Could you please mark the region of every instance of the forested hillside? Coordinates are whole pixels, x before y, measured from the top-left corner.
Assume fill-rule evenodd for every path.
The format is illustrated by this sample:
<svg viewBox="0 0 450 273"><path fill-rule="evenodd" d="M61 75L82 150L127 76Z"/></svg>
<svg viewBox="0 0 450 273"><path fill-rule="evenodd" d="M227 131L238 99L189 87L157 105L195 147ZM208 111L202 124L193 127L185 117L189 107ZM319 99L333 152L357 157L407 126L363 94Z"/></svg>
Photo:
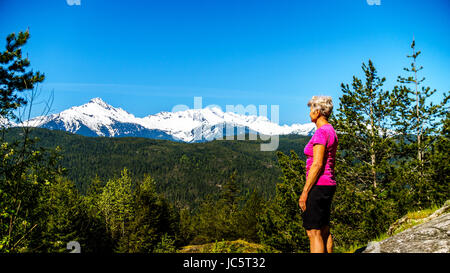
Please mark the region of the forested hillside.
<svg viewBox="0 0 450 273"><path fill-rule="evenodd" d="M82 194L85 194L95 176L105 183L108 179L120 176L120 172L125 168L129 169L129 174L137 179L142 179L145 174L150 174L156 181L158 191L163 192L170 201L182 206L197 207L208 194L217 194L232 173L236 171L236 183L242 193L255 190L267 199L275 194L275 186L281 173L275 152L265 151L260 151L261 141L222 140L200 143L186 143L144 138L131 138L87 137L62 131L39 128L30 128L30 138L38 137L40 146L51 149L60 147L62 156L61 165L67 169L67 178L73 181ZM310 137L297 135L280 136L279 149L287 154L292 149L304 158L303 149ZM5 139L10 142L20 138L23 128L10 128L5 135Z"/></svg>

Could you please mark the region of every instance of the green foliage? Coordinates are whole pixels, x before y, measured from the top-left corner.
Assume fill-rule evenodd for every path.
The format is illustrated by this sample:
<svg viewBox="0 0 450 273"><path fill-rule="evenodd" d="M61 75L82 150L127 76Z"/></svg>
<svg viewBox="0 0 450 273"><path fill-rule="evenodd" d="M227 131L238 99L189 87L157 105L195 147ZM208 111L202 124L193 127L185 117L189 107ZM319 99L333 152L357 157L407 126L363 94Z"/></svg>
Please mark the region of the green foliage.
<svg viewBox="0 0 450 273"><path fill-rule="evenodd" d="M82 229L83 221L87 217L83 217L84 210L81 205L81 199L73 184L62 177L58 177L55 182L50 185L44 192L41 198L42 202L39 207L42 211L42 222L39 224L41 233L33 233L38 237L33 240L36 245L31 248L34 250L48 252L65 252L67 243L71 241L80 241L79 233Z"/></svg>
<svg viewBox="0 0 450 273"><path fill-rule="evenodd" d="M395 210L397 205L393 199L381 198L375 194L370 190L360 190L353 180L348 180L344 177L337 176L338 180L338 186L332 203L331 220L332 233L336 247L347 248L353 245L362 245L374 238L379 234L386 231L389 226L398 216Z"/></svg>
<svg viewBox="0 0 450 273"><path fill-rule="evenodd" d="M442 205L445 201L450 199L450 184L448 183L450 180L450 153L449 155L450 147L450 113L447 106L447 111L443 114L445 115L442 121L443 124L441 132L438 139L434 143L432 147L430 159L430 167L432 170L431 176L429 182L429 190L426 194L429 199L427 203L434 205ZM444 100L443 105L447 104L449 96L446 96Z"/></svg>
<svg viewBox="0 0 450 273"><path fill-rule="evenodd" d="M227 206L230 210L234 210L237 208L235 208L237 204L237 199L239 192L238 187L237 189L236 178L237 173L235 170L230 177L230 179L226 182L224 186L223 185L222 197Z"/></svg>
<svg viewBox="0 0 450 273"><path fill-rule="evenodd" d="M414 73L414 77L403 78L399 76L399 82L406 84L415 84L414 94L417 98L417 105L412 108L414 100L409 97L412 91L406 86L397 87L391 92L377 91L384 80L376 77L376 70L369 60L369 66L363 65L367 84L362 85L362 81L354 77L351 91L348 85L342 84L344 94L341 98L336 121L336 128L339 133L339 151L335 168L338 182L338 187L333 204L332 221L336 245L344 248L364 243L386 232L390 224L410 210L421 206L445 201L449 194L448 183L441 180L435 174L441 174L449 160L439 166L437 154L433 155L430 149L426 147L432 144L436 138L441 140L434 144L438 146L444 143L445 137L430 134L437 128L434 119L448 100L448 96L440 106L426 105L425 100L434 93L428 88L422 89L421 95L416 87L424 80L418 81L416 73L421 70L416 67L415 59L421 52L413 54L414 61L411 69L404 69ZM439 154L444 158L448 158L448 149ZM396 130L396 134L389 133L389 130ZM414 52L414 41L412 47Z"/></svg>
<svg viewBox="0 0 450 273"><path fill-rule="evenodd" d="M48 149L41 147L33 147L39 140L29 138L29 127L19 128L20 134L12 141L5 140L5 129L2 125L0 140L0 252L23 252L28 250L32 237L38 230L43 228L40 222L42 215L39 205L43 200L45 191L55 182L57 176L63 174L65 170L58 164L61 157L59 153L60 147ZM0 120L3 124L4 120L17 119L13 111L29 102L18 94L33 90L35 84L44 81L44 76L38 72L26 71L30 63L28 58L23 59L21 47L27 42L30 33L28 31L7 35L6 50L0 53Z"/></svg>
<svg viewBox="0 0 450 273"><path fill-rule="evenodd" d="M37 209L40 213L41 217L36 231L31 235L32 239L29 248L34 252L67 252L67 243L71 241L76 241L80 243L82 252L108 252L112 246L112 242L106 234L106 230L99 219L89 213L87 204L74 185L71 181L64 177L58 176L55 182L49 185L41 197L41 201Z"/></svg>
<svg viewBox="0 0 450 273"><path fill-rule="evenodd" d="M148 174L143 180L135 180L125 167L121 172L121 176L110 180L106 184L97 178L93 180L86 196L82 197L83 207L91 226L87 231L82 232L83 238L88 237L90 241L81 239L80 244L89 246L85 252L115 252L126 253L173 252L179 243L175 238L178 234L179 220L179 214L169 202L162 195L157 192L155 180ZM77 230L84 231L79 228ZM96 233L97 237L93 237Z"/></svg>
<svg viewBox="0 0 450 273"><path fill-rule="evenodd" d="M73 134L66 132L40 128L36 128L30 133L31 137L40 137L39 145L48 148L53 148L58 144L61 148L61 165L67 169L67 177L75 183L82 194L86 194L93 179L97 176L101 181L105 182L112 178L120 176L120 170L127 168L136 179L143 179L147 172L158 182L157 187L158 192L164 193L165 197L179 208L188 207L194 210L200 206L207 195L217 195L228 180L230 174L236 169L237 188L242 190L241 195L246 193L246 189L255 190L263 196L266 200L275 194L275 186L281 173L279 169L275 152L260 152L260 141L215 141L203 143L183 143L142 138L121 138L87 137ZM300 150L308 140L308 136L280 136L280 151L288 151L293 148L300 156L304 157ZM19 137L20 132L19 128L9 128L4 135L10 142Z"/></svg>
<svg viewBox="0 0 450 273"><path fill-rule="evenodd" d="M245 253L248 248L248 244L240 240L233 242L223 240L221 241L216 241L212 246L208 253Z"/></svg>
<svg viewBox="0 0 450 273"><path fill-rule="evenodd" d="M225 199L213 199L210 195L201 206L197 214L194 215L192 220L195 236L191 243L194 244L203 244L218 240L235 240L238 238L236 217L238 213L236 210L236 205L231 205L226 202Z"/></svg>
<svg viewBox="0 0 450 273"><path fill-rule="evenodd" d="M390 92L381 89L386 78L380 78L371 60L369 60L368 65L363 63L362 68L365 77L364 81L354 76L351 89L348 84L341 83L341 87L343 92L337 111L335 128L339 135L339 156L349 168L346 168L346 175L351 176L366 188L381 186L388 181L387 176L390 170L389 161L392 155L392 138L389 137L388 132L390 128L389 114L391 110L390 105Z"/></svg>
<svg viewBox="0 0 450 273"><path fill-rule="evenodd" d="M125 230L127 226L131 221L131 217L134 213L132 203L132 182L130 177L126 168L125 168L118 179L112 179L108 181L99 197L98 206L103 217L108 231L111 235L113 239L117 239L125 234Z"/></svg>
<svg viewBox="0 0 450 273"><path fill-rule="evenodd" d="M161 240L157 245L154 251L154 253L175 253L176 251L175 240L165 233L161 238Z"/></svg>
<svg viewBox="0 0 450 273"><path fill-rule="evenodd" d="M165 198L157 193L156 188L156 183L151 176L147 176L144 180L138 183L136 189L133 193L130 200L134 200L133 205L134 214L131 214L132 220L127 228L127 232L120 238L119 243L118 252L166 252L172 250L175 246L176 242L174 238L178 231L178 222L179 216L172 206L167 202Z"/></svg>
<svg viewBox="0 0 450 273"><path fill-rule="evenodd" d="M369 60L368 64L361 65L366 79L362 80L354 76L351 89L348 84L341 84L343 93L335 119L335 128L338 133L339 145L335 168L336 177L338 186L332 205L332 217L331 222L336 246L345 248L353 245L363 244L387 230L390 224L396 219L403 208L398 206L399 202L395 198L405 198L409 193L407 188L395 178L401 177L404 173L394 163L398 156L395 149L396 140L390 130L394 127L391 114L397 102L391 92L381 90L385 78L380 79L372 62Z"/></svg>
<svg viewBox="0 0 450 273"><path fill-rule="evenodd" d="M0 248L3 251L24 251L29 243L30 234L37 228L40 216L40 212L37 208L41 201L43 192L54 182L57 175L63 174L63 169L59 166L58 161L59 155L57 150L48 150L43 148L36 150L32 149L26 142L35 141L26 139L22 142L17 141L13 143L3 142L0 149L1 170L0 177L0 240L2 244Z"/></svg>
<svg viewBox="0 0 450 273"><path fill-rule="evenodd" d="M433 154L435 143L438 139L443 139L438 135L442 122L439 118L445 119L448 108L447 104L448 96L444 94L444 100L439 104L434 104L430 100L437 90L424 86L425 77L419 78L419 72L424 68L416 63L421 51L417 51L414 39L411 45L412 54L406 56L412 61L410 66L403 69L409 74L405 76L398 76L397 80L400 85L395 86L392 93L393 99L393 110L391 115L394 122L394 128L401 136L396 146L398 156L397 163L406 172L405 176L409 177L405 182L404 187L409 187L412 200L414 200L414 204L410 204L410 208L422 209L431 205L437 202L444 202L446 194L441 194L449 191L445 183L436 183L436 179L440 180L435 175L436 154Z"/></svg>
<svg viewBox="0 0 450 273"><path fill-rule="evenodd" d="M181 245L187 245L193 240L196 235L194 221L191 210L187 208L183 208L179 210L179 231L177 235Z"/></svg>
<svg viewBox="0 0 450 273"><path fill-rule="evenodd" d="M274 199L265 209L258 219L258 224L259 234L262 243L283 252L306 252L309 248L309 241L302 226L301 213L298 204L298 200L304 186L306 174L305 163L299 159L298 155L293 150L290 157L280 152L277 153L280 165L283 172L282 181L276 185L276 194Z"/></svg>
<svg viewBox="0 0 450 273"><path fill-rule="evenodd" d="M186 242L193 244L203 244L223 240L232 241L241 238L251 242L259 242L259 238L257 228L258 217L262 214L265 201L259 193L254 190L251 194L249 191L240 198L236 180L237 172L233 171L228 180L222 188L220 193L216 196L209 196L201 206L197 212L192 215L188 214L185 210L181 213L182 217L180 221L182 226L181 230L190 230L191 234Z"/></svg>
<svg viewBox="0 0 450 273"><path fill-rule="evenodd" d="M258 220L260 216L264 213L264 209L266 202L261 195L255 191L249 192L242 199L246 201L239 212L236 217L237 227L237 231L238 237L250 242L261 242L258 233Z"/></svg>
<svg viewBox="0 0 450 273"><path fill-rule="evenodd" d="M394 109L392 116L396 130L402 134L405 141L402 141L401 144L407 146L402 148L411 154L403 154L406 156L412 157L416 156L417 159L422 165L427 148L435 139L431 136L439 131L440 123L436 118L443 106L442 104L435 105L429 100L437 90L433 90L429 87L422 86L425 78L419 78L419 72L424 68L416 63L421 51L416 51L415 42L413 39L411 46L412 54L407 56L411 61L410 67L403 68L409 74L406 76L398 76L397 82L400 84L395 86L392 93L394 99L392 104Z"/></svg>
<svg viewBox="0 0 450 273"><path fill-rule="evenodd" d="M6 50L0 53L0 119L4 118L13 120L17 119L13 111L24 105L28 102L25 98L21 97L19 93L31 90L39 83L44 81L45 76L39 72L26 71L30 64L28 57L23 58L22 53L22 46L26 44L30 36L28 29L27 31L18 33L17 35L14 33L9 34L6 39Z"/></svg>

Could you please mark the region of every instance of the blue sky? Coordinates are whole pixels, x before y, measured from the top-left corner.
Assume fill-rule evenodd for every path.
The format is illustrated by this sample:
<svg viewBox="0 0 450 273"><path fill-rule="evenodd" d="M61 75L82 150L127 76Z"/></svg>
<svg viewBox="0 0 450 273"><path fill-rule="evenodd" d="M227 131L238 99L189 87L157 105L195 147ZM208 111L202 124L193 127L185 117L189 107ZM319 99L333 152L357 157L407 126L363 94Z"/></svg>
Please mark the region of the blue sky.
<svg viewBox="0 0 450 273"><path fill-rule="evenodd" d="M331 95L337 108L339 101L341 83L351 83L353 75L362 76L361 64L371 58L380 74L388 79L384 88L392 88L398 75L403 74L403 67L407 66L411 40L415 36L417 48L423 52L418 61L424 68L422 75L426 77L425 84L438 90L435 101L440 101L444 92L450 91L450 1L426 0L380 0L380 5L368 5L367 0L293 1L212 0L108 1L81 0L79 5L68 5L66 0L40 1L0 0L0 47L4 50L6 34L30 28L31 38L23 50L29 54L32 68L45 73L46 79L42 86L41 101L54 91L53 113L85 103L94 97L100 97L113 106L120 107L140 117L163 111L170 111L175 105L182 104L194 108L194 96L202 96L203 105L218 104L224 111L226 105L279 105L280 124L304 123L309 122L307 102L313 95ZM39 107L32 116L39 114Z"/></svg>

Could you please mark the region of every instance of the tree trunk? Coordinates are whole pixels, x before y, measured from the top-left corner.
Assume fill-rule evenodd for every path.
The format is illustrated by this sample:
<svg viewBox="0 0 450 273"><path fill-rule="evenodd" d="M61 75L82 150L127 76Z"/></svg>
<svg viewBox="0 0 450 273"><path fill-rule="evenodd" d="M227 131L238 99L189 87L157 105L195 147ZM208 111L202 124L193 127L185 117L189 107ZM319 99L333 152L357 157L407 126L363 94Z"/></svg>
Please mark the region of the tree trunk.
<svg viewBox="0 0 450 273"><path fill-rule="evenodd" d="M375 168L376 162L376 158L374 146L375 133L374 132L374 124L373 109L372 102L371 100L370 112L371 132L371 138L372 136L371 143L371 147L370 151L371 155L371 164L373 180L373 187L375 188L377 187L376 172Z"/></svg>

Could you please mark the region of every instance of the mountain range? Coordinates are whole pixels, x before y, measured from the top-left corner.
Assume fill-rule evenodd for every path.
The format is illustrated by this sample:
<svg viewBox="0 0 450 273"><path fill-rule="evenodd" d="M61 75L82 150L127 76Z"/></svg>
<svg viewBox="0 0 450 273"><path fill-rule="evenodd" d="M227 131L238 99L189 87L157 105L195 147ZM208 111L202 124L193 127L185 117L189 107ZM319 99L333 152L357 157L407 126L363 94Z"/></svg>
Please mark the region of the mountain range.
<svg viewBox="0 0 450 273"><path fill-rule="evenodd" d="M190 109L182 111L170 112L165 111L139 118L121 108L111 106L97 96L81 106L74 106L59 113L36 117L18 124L9 123L8 127L30 126L58 130L62 130L86 136L127 137L140 137L187 142L200 142L223 138L228 135L236 135L246 133L268 135L287 135L291 134L304 135L312 135L316 128L315 123L284 125L280 125L271 121L266 116L243 115L232 112L224 112L218 107L207 107L200 109ZM0 124L5 125L5 121L0 119Z"/></svg>

